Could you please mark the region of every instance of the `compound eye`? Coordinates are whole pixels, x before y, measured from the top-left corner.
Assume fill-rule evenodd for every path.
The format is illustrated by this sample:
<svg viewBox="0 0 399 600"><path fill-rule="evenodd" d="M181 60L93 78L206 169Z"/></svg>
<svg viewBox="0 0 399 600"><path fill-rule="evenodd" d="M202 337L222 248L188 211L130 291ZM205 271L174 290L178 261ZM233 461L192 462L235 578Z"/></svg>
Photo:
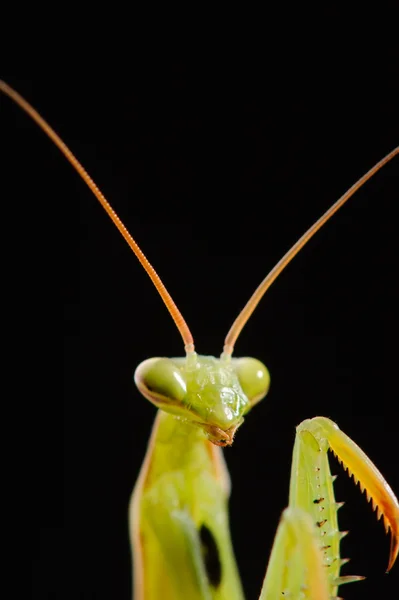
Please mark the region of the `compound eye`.
<svg viewBox="0 0 399 600"><path fill-rule="evenodd" d="M262 362L253 358L245 357L234 360L234 368L243 391L247 397L251 404L251 407L262 399L268 392L270 385L270 375L268 370Z"/></svg>
<svg viewBox="0 0 399 600"><path fill-rule="evenodd" d="M143 362L137 367L134 377L135 382L138 388L144 396L156 404L168 402L182 402L186 395L186 383L183 375L181 371L170 359L164 358L152 358Z"/></svg>

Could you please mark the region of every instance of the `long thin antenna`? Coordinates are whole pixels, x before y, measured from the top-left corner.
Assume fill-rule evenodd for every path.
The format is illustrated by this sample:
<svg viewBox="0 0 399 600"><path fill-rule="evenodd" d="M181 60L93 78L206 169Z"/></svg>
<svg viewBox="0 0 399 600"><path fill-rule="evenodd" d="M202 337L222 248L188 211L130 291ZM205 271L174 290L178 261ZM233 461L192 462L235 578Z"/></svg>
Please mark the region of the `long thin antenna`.
<svg viewBox="0 0 399 600"><path fill-rule="evenodd" d="M320 217L290 249L268 274L255 291L234 322L225 339L225 343L223 351L223 356L228 358L232 354L236 340L261 299L267 290L284 269L305 245L314 235L346 202L355 192L379 170L395 156L399 153L399 145L388 154L364 175L341 197Z"/></svg>
<svg viewBox="0 0 399 600"><path fill-rule="evenodd" d="M182 315L156 272L140 248L98 187L88 173L70 150L58 135L44 119L40 115L23 97L7 84L0 79L0 91L10 98L22 109L28 114L56 145L75 169L96 197L105 210L128 244L151 279L167 308L179 331L183 339L186 352L190 353L194 352L194 344L192 335Z"/></svg>

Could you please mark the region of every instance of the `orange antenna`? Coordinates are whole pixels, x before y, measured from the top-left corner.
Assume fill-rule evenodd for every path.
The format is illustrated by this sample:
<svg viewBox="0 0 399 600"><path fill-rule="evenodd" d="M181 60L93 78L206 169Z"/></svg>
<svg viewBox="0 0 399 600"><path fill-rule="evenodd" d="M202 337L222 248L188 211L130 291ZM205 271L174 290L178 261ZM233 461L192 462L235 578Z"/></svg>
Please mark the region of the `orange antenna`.
<svg viewBox="0 0 399 600"><path fill-rule="evenodd" d="M55 144L75 169L96 197L106 212L120 232L130 247L149 276L161 297L174 321L183 339L187 353L194 353L194 348L193 337L184 319L160 278L138 245L93 180L78 160L58 135L40 115L25 99L6 83L0 80L0 90L11 99L30 116Z"/></svg>
<svg viewBox="0 0 399 600"><path fill-rule="evenodd" d="M351 196L381 168L399 153L399 147L396 147L365 174L341 197L318 219L290 249L268 274L255 291L234 322L225 339L225 343L223 351L223 356L227 357L231 356L236 341L242 330L258 304L265 293L275 280L296 255L314 235L346 202Z"/></svg>

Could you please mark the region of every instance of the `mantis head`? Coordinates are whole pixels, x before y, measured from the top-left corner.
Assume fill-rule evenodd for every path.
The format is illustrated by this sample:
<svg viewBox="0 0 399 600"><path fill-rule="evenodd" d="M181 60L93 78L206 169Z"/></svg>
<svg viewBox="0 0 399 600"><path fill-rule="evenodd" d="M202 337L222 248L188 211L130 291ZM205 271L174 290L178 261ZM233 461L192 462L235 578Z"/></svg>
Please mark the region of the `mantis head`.
<svg viewBox="0 0 399 600"><path fill-rule="evenodd" d="M247 412L267 394L270 384L270 376L268 370L259 360L249 357L232 359L223 356L219 359L209 356L199 356L193 351L184 358L151 358L141 363L136 370L134 377L136 385L142 394L160 409L190 422L203 429L209 440L219 446L231 445L237 428L241 425Z"/></svg>
<svg viewBox="0 0 399 600"><path fill-rule="evenodd" d="M141 363L135 373L135 381L142 394L161 409L201 427L213 443L222 446L231 445L235 432L252 406L266 395L271 379L266 368L260 361L250 358L231 359L234 345L241 331L270 285L311 238L354 193L383 166L399 153L399 147L395 148L366 173L311 226L274 267L254 292L234 322L225 340L224 349L220 359L197 355L194 350L193 337L182 315L155 270L89 174L54 130L24 98L0 79L0 91L9 97L34 120L60 150L89 187L130 247L149 276L164 302L182 337L187 357L178 359L152 358Z"/></svg>

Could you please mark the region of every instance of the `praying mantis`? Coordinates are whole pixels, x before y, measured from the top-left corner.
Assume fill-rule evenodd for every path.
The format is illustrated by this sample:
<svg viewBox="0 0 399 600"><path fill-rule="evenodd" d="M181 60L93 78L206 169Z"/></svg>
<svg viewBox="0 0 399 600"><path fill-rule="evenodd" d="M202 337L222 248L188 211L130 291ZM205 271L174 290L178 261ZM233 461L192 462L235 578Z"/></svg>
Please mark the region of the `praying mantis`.
<svg viewBox="0 0 399 600"><path fill-rule="evenodd" d="M295 524L300 523L303 517L299 514L300 515L296 515L294 514L293 522L293 526L295 526ZM231 574L232 579L231 580L232 584L234 588L238 589L239 585L235 579L233 578L233 574ZM290 513L284 513L285 517L284 515L283 522L285 518L288 522L292 518L292 514ZM234 594L234 590L231 590L229 597L235 598L234 597L232 594ZM301 528L300 532L305 531L307 526L305 522L304 529L302 530ZM137 594L138 594L137 597L139 598L142 596L138 595L142 592L138 591ZM219 440L215 438L214 437L214 441L219 442L220 442L220 438ZM166 581L167 580L167 576L165 575L164 574L165 580ZM164 588L165 590L164 586L167 584L163 583L163 590ZM170 597L180 597L175 595ZM205 590L204 592L202 592L200 593L206 594ZM322 597L318 595L313 597ZM139 378L139 386L140 384L140 376ZM209 434L212 432L208 431L208 435ZM146 391L144 388L144 393L146 393ZM205 594L203 597L207 597ZM237 595L237 597L242 597L238 595ZM147 390L147 394L148 396L148 392ZM186 596L184 597L188 597L190 596ZM193 598L195 597L197 596L193 596ZM197 597L201 597L203 596L199 596ZM227 440L230 441L230 439ZM305 520L306 522L306 517ZM146 597L148 596L143 596Z"/></svg>

